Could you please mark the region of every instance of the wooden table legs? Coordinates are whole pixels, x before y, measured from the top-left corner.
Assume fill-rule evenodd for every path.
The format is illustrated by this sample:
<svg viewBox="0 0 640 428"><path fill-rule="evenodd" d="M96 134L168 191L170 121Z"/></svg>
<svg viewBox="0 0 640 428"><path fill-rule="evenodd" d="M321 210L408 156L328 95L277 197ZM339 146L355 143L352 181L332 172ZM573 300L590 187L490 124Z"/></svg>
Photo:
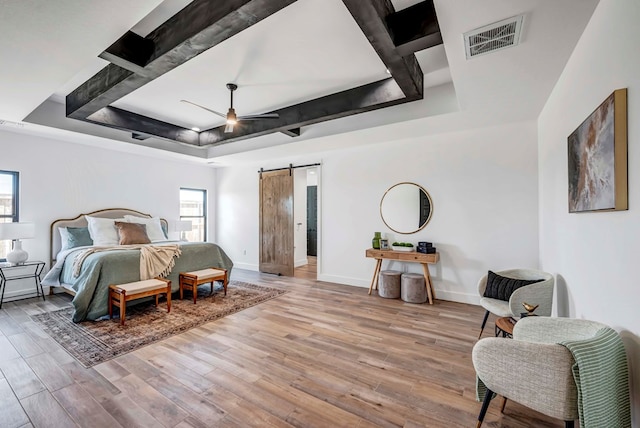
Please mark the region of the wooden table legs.
<svg viewBox="0 0 640 428"><path fill-rule="evenodd" d="M373 289L377 289L378 281L378 275L380 271L382 262L382 259L376 259L377 261L372 280L369 289L368 293L370 296Z"/></svg>
<svg viewBox="0 0 640 428"><path fill-rule="evenodd" d="M432 304L436 297L435 295L435 291L430 275L427 263L423 263L422 266L425 279L425 282L427 293L429 304Z"/></svg>

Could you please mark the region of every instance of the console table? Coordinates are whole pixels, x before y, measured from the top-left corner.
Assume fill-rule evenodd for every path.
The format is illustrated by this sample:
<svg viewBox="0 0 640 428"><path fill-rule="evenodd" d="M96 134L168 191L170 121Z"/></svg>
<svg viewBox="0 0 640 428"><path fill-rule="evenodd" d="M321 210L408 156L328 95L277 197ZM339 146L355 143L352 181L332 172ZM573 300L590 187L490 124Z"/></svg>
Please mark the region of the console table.
<svg viewBox="0 0 640 428"><path fill-rule="evenodd" d="M429 304L433 304L435 297L435 292L427 264L434 264L438 262L439 258L439 253L428 254L413 252L409 252L389 250L378 250L370 248L366 250L366 257L376 259L377 261L368 294L371 294L372 290L377 289L378 285L378 275L381 269L382 260L394 260L404 262L413 262L422 264Z"/></svg>

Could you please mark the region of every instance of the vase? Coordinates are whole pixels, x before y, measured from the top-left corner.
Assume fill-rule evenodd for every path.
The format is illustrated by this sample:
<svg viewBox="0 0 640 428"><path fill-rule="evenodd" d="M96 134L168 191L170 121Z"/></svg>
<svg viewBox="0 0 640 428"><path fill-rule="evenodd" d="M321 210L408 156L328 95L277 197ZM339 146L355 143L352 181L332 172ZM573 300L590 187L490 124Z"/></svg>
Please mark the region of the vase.
<svg viewBox="0 0 640 428"><path fill-rule="evenodd" d="M374 237L372 240L372 247L375 249L380 249L381 232L374 232Z"/></svg>

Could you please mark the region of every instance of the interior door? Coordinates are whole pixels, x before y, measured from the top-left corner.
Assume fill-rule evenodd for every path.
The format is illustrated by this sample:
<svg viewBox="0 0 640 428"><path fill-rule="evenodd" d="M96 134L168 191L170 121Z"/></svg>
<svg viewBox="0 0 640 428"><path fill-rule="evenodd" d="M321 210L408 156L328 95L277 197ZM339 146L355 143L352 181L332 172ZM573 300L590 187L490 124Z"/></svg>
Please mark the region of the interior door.
<svg viewBox="0 0 640 428"><path fill-rule="evenodd" d="M290 169L276 171L264 172L260 173L260 255L259 268L260 272L289 276L293 276L294 268L294 230L293 207L293 177Z"/></svg>
<svg viewBox="0 0 640 428"><path fill-rule="evenodd" d="M317 186L307 186L307 256L317 256Z"/></svg>

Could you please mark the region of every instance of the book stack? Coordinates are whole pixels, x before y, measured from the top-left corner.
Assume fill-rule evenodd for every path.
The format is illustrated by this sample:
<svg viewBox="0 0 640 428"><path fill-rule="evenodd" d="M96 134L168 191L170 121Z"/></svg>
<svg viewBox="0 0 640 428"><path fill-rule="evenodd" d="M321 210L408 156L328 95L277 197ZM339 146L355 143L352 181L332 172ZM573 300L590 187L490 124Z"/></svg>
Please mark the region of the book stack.
<svg viewBox="0 0 640 428"><path fill-rule="evenodd" d="M431 242L418 242L417 248L416 251L420 253L428 254L432 254L436 253L436 249Z"/></svg>

